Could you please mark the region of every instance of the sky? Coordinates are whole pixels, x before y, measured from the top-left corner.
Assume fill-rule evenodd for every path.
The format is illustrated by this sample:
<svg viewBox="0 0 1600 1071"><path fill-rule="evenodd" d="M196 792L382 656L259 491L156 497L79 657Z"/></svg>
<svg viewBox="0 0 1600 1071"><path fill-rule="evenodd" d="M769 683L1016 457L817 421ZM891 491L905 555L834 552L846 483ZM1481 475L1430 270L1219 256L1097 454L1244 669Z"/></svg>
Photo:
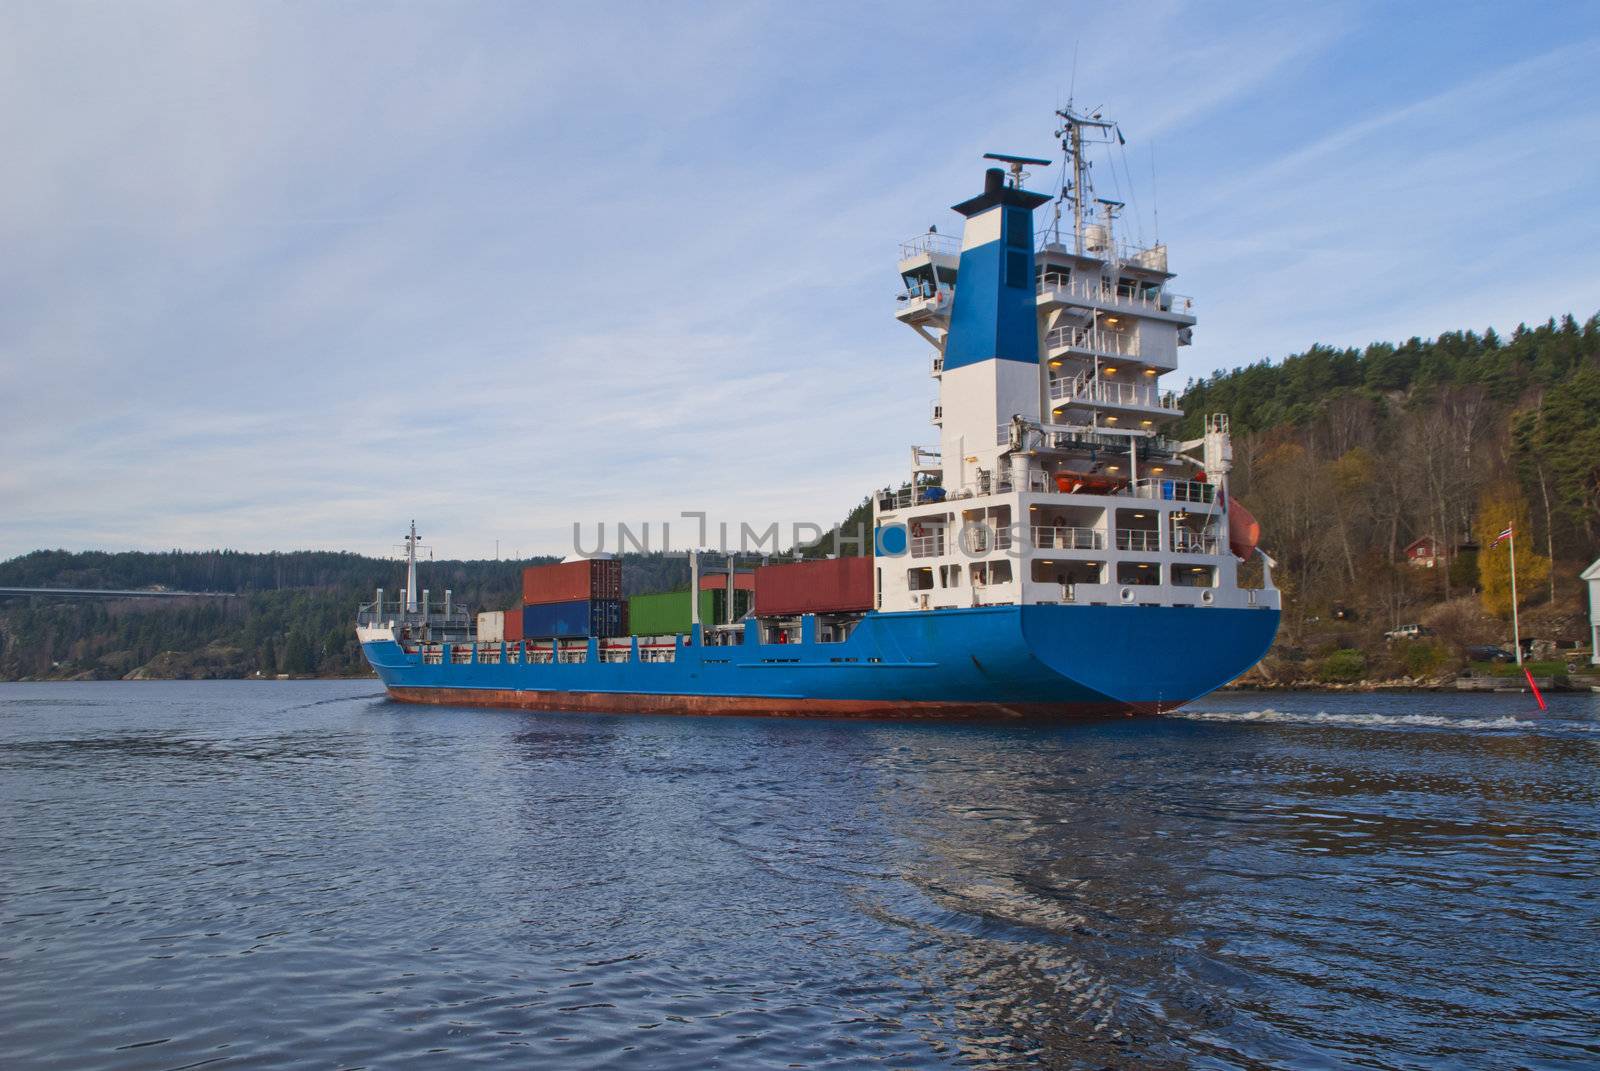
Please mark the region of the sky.
<svg viewBox="0 0 1600 1071"><path fill-rule="evenodd" d="M1199 323L1175 381L1323 344L1349 346L1600 311L1600 4L920 4L146 3L10 2L0 17L0 560L36 549L334 549L389 555L411 518L439 559L565 553L606 526L672 523L675 548L694 540L689 511L732 526L835 522L870 491L907 478L910 443L934 443L927 344L894 320L897 243L934 225L959 230L951 205L981 188L984 151L1056 155L1052 111L1070 98L1120 121L1128 146L1096 162L1097 192L1127 201L1125 236L1169 245L1175 291L1195 297Z"/></svg>

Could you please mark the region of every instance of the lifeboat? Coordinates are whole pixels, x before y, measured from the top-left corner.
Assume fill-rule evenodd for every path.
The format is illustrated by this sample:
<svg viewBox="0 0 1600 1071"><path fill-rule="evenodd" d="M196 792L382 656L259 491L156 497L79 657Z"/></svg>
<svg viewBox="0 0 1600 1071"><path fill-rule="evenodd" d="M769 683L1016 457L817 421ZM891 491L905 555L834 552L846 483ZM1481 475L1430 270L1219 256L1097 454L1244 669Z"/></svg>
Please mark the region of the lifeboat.
<svg viewBox="0 0 1600 1071"><path fill-rule="evenodd" d="M1127 480L1099 474L1066 471L1057 473L1055 477L1057 487L1061 493L1096 494L1111 494L1127 486Z"/></svg>
<svg viewBox="0 0 1600 1071"><path fill-rule="evenodd" d="M1243 505L1230 496L1228 500L1229 532L1229 543L1232 553L1239 558L1247 561L1253 556L1260 540L1261 531L1259 523Z"/></svg>

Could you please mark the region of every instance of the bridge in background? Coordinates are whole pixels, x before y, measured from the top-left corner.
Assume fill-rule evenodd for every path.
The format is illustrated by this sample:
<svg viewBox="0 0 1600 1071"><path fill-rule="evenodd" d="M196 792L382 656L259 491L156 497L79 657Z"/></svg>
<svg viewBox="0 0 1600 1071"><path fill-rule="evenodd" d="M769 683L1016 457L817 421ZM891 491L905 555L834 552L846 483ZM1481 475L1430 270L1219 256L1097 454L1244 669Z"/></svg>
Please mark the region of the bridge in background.
<svg viewBox="0 0 1600 1071"><path fill-rule="evenodd" d="M236 593L162 590L132 590L8 587L0 587L0 598L11 597L34 597L119 599L134 598L229 598L238 597Z"/></svg>

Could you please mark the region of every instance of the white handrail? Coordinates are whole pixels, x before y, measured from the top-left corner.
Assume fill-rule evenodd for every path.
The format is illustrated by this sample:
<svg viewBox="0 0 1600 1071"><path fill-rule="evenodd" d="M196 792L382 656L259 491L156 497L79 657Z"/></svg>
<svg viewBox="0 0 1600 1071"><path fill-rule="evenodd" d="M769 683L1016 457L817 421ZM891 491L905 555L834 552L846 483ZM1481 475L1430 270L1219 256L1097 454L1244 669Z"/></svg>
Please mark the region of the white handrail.
<svg viewBox="0 0 1600 1071"><path fill-rule="evenodd" d="M1037 288L1037 294L1053 296L1058 300L1072 300L1082 303L1111 306L1135 310L1173 313L1187 317L1193 317L1195 304L1193 297L1161 291L1142 290L1132 293L1096 282L1091 283L1064 278L1057 273L1047 273L1043 275Z"/></svg>
<svg viewBox="0 0 1600 1071"><path fill-rule="evenodd" d="M960 250L960 239L954 235L940 234L936 232L925 232L900 243L900 259L904 260L925 254L958 255Z"/></svg>
<svg viewBox="0 0 1600 1071"><path fill-rule="evenodd" d="M1135 529L1116 529L1116 549L1143 552L1155 552L1159 550L1159 532L1155 531Z"/></svg>
<svg viewBox="0 0 1600 1071"><path fill-rule="evenodd" d="M1033 546L1037 549L1100 550L1104 548L1104 536L1093 528L1065 526L1032 526L1032 536Z"/></svg>
<svg viewBox="0 0 1600 1071"><path fill-rule="evenodd" d="M1178 411L1177 396L1174 392L1161 390L1152 386L1119 383L1096 378L1087 373L1071 379L1055 378L1050 381L1049 393L1052 400L1070 399L1114 405L1127 405Z"/></svg>
<svg viewBox="0 0 1600 1071"><path fill-rule="evenodd" d="M1135 488L1135 494L1141 498L1198 503L1210 503L1215 500L1216 486L1206 482L1186 480L1148 478L1139 480Z"/></svg>
<svg viewBox="0 0 1600 1071"><path fill-rule="evenodd" d="M1103 331L1089 328L1062 326L1048 332L1045 339L1047 352L1065 348L1079 349L1108 355L1124 357L1136 357L1139 353L1138 336L1112 331Z"/></svg>

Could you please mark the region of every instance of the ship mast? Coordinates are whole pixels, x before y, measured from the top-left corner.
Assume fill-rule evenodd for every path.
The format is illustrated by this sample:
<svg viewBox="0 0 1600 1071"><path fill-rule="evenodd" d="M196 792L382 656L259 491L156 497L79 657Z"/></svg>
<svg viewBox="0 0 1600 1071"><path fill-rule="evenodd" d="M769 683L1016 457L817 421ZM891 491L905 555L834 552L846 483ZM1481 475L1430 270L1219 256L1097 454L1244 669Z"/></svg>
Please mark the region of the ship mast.
<svg viewBox="0 0 1600 1071"><path fill-rule="evenodd" d="M1081 257L1085 252L1085 211L1086 199L1090 194L1089 164L1084 151L1086 130L1113 130L1117 124L1102 119L1099 111L1089 116L1076 112L1070 100L1067 107L1055 113L1063 124L1055 133L1061 140L1064 161L1072 168L1072 178L1068 186L1063 189L1062 196L1070 200L1073 212L1074 252Z"/></svg>
<svg viewBox="0 0 1600 1071"><path fill-rule="evenodd" d="M419 538L416 532L415 520L411 520L409 532L404 538L407 560L406 604L405 609L407 613L414 613L418 611L417 592L416 554Z"/></svg>

